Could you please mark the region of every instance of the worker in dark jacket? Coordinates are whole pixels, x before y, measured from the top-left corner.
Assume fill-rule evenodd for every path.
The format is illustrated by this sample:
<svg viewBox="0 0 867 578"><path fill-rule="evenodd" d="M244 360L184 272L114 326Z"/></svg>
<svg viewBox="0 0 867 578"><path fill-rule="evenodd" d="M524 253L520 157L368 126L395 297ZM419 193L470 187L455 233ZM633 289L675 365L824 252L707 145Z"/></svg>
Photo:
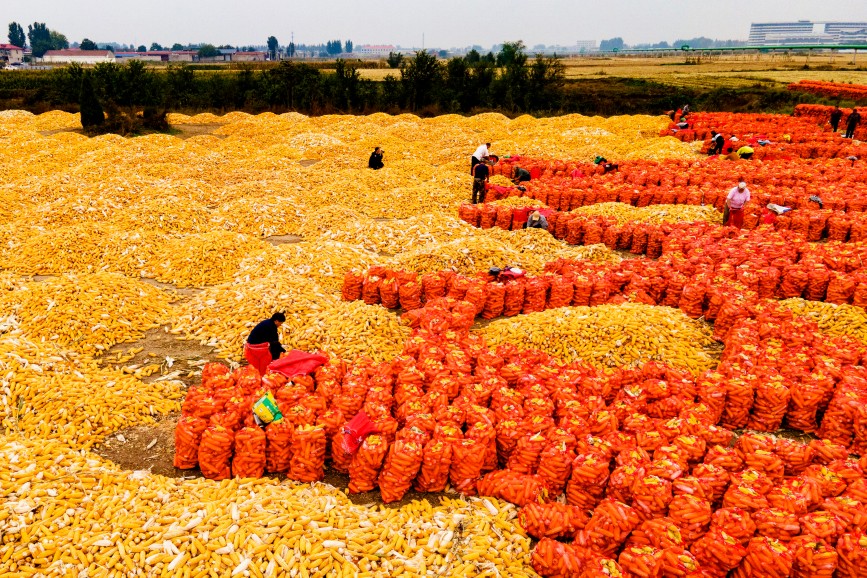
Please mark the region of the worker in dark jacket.
<svg viewBox="0 0 867 578"><path fill-rule="evenodd" d="M286 319L282 312L278 312L256 325L250 334L245 345L245 357L250 365L254 366L259 372L263 376L272 360L278 359L285 350L279 342L279 329Z"/></svg>
<svg viewBox="0 0 867 578"><path fill-rule="evenodd" d="M486 162L476 164L473 168L473 175L474 179L472 193L472 204L485 203L486 191L486 185L489 179L490 174L490 170Z"/></svg>
<svg viewBox="0 0 867 578"><path fill-rule="evenodd" d="M383 168L384 164L382 160L383 156L383 152L381 147L376 147L369 159L368 167L372 169L377 170Z"/></svg>
<svg viewBox="0 0 867 578"><path fill-rule="evenodd" d="M523 226L523 228L538 228L546 230L548 229L548 223L546 218L538 211L534 211L530 216L527 221Z"/></svg>
<svg viewBox="0 0 867 578"><path fill-rule="evenodd" d="M725 142L725 139L722 134L715 132L717 131L712 130L711 133L712 137L711 142L711 146L708 153L710 156L722 154Z"/></svg>
<svg viewBox="0 0 867 578"><path fill-rule="evenodd" d="M531 179L531 173L527 170L520 167L516 167L512 181L516 185L522 182L529 182Z"/></svg>
<svg viewBox="0 0 867 578"><path fill-rule="evenodd" d="M837 132L839 124L843 114L839 107L835 106L834 110L831 112L830 119L830 124L833 132Z"/></svg>
<svg viewBox="0 0 867 578"><path fill-rule="evenodd" d="M853 109L852 113L849 116L847 122L847 128L845 138L853 138L856 128L861 120L861 116L857 109Z"/></svg>

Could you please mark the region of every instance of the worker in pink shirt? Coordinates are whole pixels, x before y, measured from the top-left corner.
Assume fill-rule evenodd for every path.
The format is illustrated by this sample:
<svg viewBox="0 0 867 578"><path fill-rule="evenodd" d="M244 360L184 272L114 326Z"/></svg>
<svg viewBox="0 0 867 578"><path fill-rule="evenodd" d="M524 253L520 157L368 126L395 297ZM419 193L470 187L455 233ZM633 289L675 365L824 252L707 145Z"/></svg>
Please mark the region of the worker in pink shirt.
<svg viewBox="0 0 867 578"><path fill-rule="evenodd" d="M741 181L738 185L730 190L726 198L724 220L724 225L742 228L744 219L744 209L746 204L750 199L750 192L745 182Z"/></svg>

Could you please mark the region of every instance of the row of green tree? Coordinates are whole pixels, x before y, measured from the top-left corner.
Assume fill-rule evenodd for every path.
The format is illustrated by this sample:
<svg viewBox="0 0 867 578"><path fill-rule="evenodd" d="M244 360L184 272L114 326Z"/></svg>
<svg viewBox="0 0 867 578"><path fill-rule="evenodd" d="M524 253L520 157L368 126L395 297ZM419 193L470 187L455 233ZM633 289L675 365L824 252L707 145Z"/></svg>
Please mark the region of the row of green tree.
<svg viewBox="0 0 867 578"><path fill-rule="evenodd" d="M102 63L89 70L73 65L50 71L31 73L26 77L30 85L19 93L34 101L47 102L52 106L84 105L95 100L110 117L122 112L133 118L147 108L149 117L161 124L167 110L225 110L274 111L295 110L306 113L335 112L411 111L428 113L445 112L468 112L478 109L544 113L560 110L563 95L564 67L558 59L527 55L522 42L505 43L497 57L461 57L443 61L423 50L404 60L397 71L381 82L364 79L351 63L338 59L333 71L324 71L305 64L287 61L268 69L244 67L226 71L196 71L183 65L158 69L148 68L140 60L122 64ZM15 91L4 91L3 81L16 79L0 76L0 98Z"/></svg>

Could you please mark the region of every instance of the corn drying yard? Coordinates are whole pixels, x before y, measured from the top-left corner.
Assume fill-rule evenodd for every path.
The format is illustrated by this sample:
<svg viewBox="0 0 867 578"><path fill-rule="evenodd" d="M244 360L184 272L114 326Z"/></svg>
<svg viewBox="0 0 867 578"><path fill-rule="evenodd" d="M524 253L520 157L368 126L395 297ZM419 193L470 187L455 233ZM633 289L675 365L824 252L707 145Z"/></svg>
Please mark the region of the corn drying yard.
<svg viewBox="0 0 867 578"><path fill-rule="evenodd" d="M497 114L421 118L411 115L169 114L173 134L85 137L77 114L0 111L0 141L7 152L0 164L0 576L362 577L485 576L725 578L864 576L867 552L867 372L861 363L867 356L867 183L863 143L833 136L820 116L704 114L685 138L666 116L510 118ZM254 325L278 311L286 315L280 338L285 349L322 354L328 360L307 375L260 374L244 360L244 344ZM774 142L748 162L708 157L701 122L747 139L760 134ZM484 204L471 205L470 154L485 141L498 156ZM741 229L722 225L725 196L742 179L753 193ZM363 410L375 429L353 453L343 446L343 427ZM253 420L253 405L269 393L283 417L266 425ZM543 211L549 228L521 228L529 208ZM383 170L368 170L366 158L377 145L385 150ZM519 189L510 178L516 165L532 170L533 178ZM772 220L762 211L769 202L795 209ZM508 265L522 269L516 280L488 273ZM603 173L598 155L620 165Z"/></svg>

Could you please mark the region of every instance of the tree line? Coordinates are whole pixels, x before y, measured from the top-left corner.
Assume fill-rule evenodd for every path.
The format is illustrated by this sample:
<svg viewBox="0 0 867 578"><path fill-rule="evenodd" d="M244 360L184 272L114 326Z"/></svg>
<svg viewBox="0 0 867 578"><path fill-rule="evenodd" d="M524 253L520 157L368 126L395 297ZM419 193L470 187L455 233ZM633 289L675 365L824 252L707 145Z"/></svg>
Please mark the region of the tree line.
<svg viewBox="0 0 867 578"><path fill-rule="evenodd" d="M149 68L143 62L103 63L87 69L74 65L47 71L32 71L17 75L0 75L0 102L18 96L26 107L42 104L47 107L72 109L97 102L112 120L124 117L121 126L109 126L106 130L128 132L142 127L126 126L137 118L149 119L155 129L162 125L166 112L202 110L216 111L243 110L252 112L293 110L308 114L328 113L412 112L423 114L468 113L477 110L500 110L510 113L549 113L561 110L565 67L556 57L527 56L522 42L506 43L496 57L460 57L443 61L425 50L403 59L398 68L381 82L363 79L353 63L338 58L332 72L302 63L283 61L266 68L240 65L230 70L200 71L182 64L161 69ZM99 119L99 112L89 117Z"/></svg>

